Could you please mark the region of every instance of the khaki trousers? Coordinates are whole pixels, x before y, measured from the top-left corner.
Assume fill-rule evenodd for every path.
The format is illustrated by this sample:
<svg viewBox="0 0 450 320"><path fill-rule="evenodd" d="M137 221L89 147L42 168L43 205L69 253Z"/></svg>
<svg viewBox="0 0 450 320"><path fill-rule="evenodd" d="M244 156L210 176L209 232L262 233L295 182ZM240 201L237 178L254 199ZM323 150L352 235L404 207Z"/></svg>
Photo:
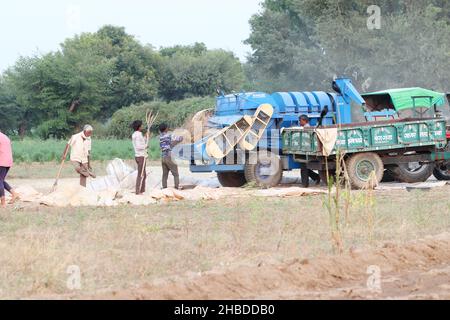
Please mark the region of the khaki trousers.
<svg viewBox="0 0 450 320"><path fill-rule="evenodd" d="M163 157L162 162L163 175L162 180L162 185L163 189L167 188L169 172L171 172L174 177L175 187L177 190L179 187L179 176L178 167L173 161L171 156L165 156L167 157Z"/></svg>
<svg viewBox="0 0 450 320"><path fill-rule="evenodd" d="M72 163L74 166L75 170L80 176L80 185L84 187L88 186L87 185L87 179L90 175L88 167L88 164L83 164L79 162L72 162Z"/></svg>

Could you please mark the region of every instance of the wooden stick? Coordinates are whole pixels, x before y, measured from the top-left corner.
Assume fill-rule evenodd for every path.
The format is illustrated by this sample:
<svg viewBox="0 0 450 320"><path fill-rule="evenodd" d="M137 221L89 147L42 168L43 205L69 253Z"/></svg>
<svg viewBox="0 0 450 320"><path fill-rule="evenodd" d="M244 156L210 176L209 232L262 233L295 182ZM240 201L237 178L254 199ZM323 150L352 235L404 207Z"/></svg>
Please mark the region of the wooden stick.
<svg viewBox="0 0 450 320"><path fill-rule="evenodd" d="M150 129L154 124L156 120L159 115L159 111L156 115L153 115L153 112L147 110L146 114L147 130L147 135L146 133L147 139L147 143L149 143L151 137L151 133ZM141 175L140 179L140 183L139 192L141 191L144 179L146 168L148 156L144 158L144 161Z"/></svg>
<svg viewBox="0 0 450 320"><path fill-rule="evenodd" d="M59 170L57 174L55 182L52 189L52 192L55 192L57 188L59 179L61 175L63 167L65 163L67 155L67 152L65 153L60 165Z"/></svg>

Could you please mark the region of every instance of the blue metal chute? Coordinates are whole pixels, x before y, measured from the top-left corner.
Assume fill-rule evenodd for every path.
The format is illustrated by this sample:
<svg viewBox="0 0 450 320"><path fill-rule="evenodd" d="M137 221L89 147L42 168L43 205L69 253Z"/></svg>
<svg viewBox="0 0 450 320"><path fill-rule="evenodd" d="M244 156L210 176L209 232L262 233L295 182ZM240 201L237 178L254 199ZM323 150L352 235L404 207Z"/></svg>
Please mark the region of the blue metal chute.
<svg viewBox="0 0 450 320"><path fill-rule="evenodd" d="M353 101L360 105L365 105L366 102L360 94L353 85L350 79L344 78L339 78L334 81L334 83L335 91L338 87L338 92L343 98L346 103L349 104Z"/></svg>

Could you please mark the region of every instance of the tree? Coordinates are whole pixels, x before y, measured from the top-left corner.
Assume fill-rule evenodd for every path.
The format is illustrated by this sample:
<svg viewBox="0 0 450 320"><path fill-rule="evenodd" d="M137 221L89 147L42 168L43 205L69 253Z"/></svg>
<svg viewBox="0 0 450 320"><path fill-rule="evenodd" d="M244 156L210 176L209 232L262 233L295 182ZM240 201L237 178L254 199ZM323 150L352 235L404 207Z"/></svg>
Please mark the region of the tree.
<svg viewBox="0 0 450 320"><path fill-rule="evenodd" d="M43 138L63 138L80 129L85 123L93 121L107 122L115 112L122 108L163 98L169 102L196 96L211 96L219 89L228 92L241 89L244 82L244 75L241 64L232 53L221 50L208 50L204 44L198 43L191 46L177 46L156 51L149 45L142 45L133 36L126 33L124 28L112 26L105 26L94 33L84 33L65 40L58 51L39 56L19 59L16 64L4 72L0 90L0 112L5 115L3 126L9 130L14 127L21 136L32 131ZM6 113L13 111L7 118Z"/></svg>
<svg viewBox="0 0 450 320"><path fill-rule="evenodd" d="M15 99L11 93L11 89L7 88L8 84L1 76L0 79L0 130L7 133L12 132L17 129L20 118L21 111L19 106L15 103Z"/></svg>
<svg viewBox="0 0 450 320"><path fill-rule="evenodd" d="M160 55L150 46L144 46L137 41L134 37L126 33L124 27L104 26L96 34L101 41L106 41L108 45L103 47L100 53L109 59L114 65L111 76L108 94L110 98L105 103L102 109L102 113L108 118L119 108L144 101L150 101L157 97L159 84L158 80L162 62Z"/></svg>
<svg viewBox="0 0 450 320"><path fill-rule="evenodd" d="M222 50L207 50L203 44L196 44L193 46L184 47L180 46L162 49L161 52L164 58L164 65L160 80L160 94L164 99L169 101L182 99L195 96L207 96L215 94L218 89L228 92L241 89L244 83L244 76L242 65L233 53Z"/></svg>
<svg viewBox="0 0 450 320"><path fill-rule="evenodd" d="M37 57L19 59L17 63L4 74L5 80L8 84L9 96L20 110L19 132L23 135L27 130L35 128L43 138L52 137L61 138L80 128L86 122L109 119L115 111L124 106L150 100L156 97L158 88L157 70L160 66L158 55L149 46L143 46L131 36L126 34L123 28L107 26L94 33L85 33L67 40L60 46L62 50Z"/></svg>
<svg viewBox="0 0 450 320"><path fill-rule="evenodd" d="M373 1L359 0L266 0L263 5L263 11L253 17L251 21L252 32L247 42L255 50L249 58L249 66L245 69L254 86L278 90L309 90L328 89L330 81L334 76L351 76L359 87L365 90L377 90L391 87L414 86L422 86L438 90L445 90L444 85L448 83L450 67L448 64L449 52L446 45L450 23L450 6L448 2L439 0L425 2L408 0L388 1L377 1L382 13L382 30L369 30L366 25L368 16L367 9Z"/></svg>

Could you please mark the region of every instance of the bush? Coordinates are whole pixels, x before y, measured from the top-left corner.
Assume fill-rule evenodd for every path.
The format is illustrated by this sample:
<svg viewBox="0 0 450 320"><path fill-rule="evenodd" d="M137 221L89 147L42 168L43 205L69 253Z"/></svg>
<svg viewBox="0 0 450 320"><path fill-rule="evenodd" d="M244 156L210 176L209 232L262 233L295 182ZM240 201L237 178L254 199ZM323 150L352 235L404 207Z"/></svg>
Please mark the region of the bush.
<svg viewBox="0 0 450 320"><path fill-rule="evenodd" d="M215 103L215 99L211 97L206 97L202 98L191 98L179 101L175 101L168 103L161 101L150 102L123 108L116 112L112 117L108 132L110 137L114 137L120 139L127 139L131 137L132 133L131 123L135 120L142 120L145 124L145 116L147 111L159 112L159 116L152 130L155 133L157 133L158 127L163 122L169 125L169 127L173 129L181 127L196 113L201 110L213 108Z"/></svg>

